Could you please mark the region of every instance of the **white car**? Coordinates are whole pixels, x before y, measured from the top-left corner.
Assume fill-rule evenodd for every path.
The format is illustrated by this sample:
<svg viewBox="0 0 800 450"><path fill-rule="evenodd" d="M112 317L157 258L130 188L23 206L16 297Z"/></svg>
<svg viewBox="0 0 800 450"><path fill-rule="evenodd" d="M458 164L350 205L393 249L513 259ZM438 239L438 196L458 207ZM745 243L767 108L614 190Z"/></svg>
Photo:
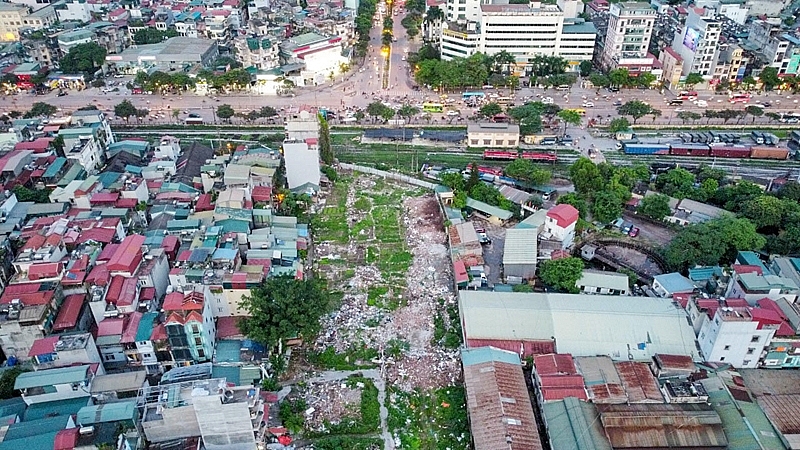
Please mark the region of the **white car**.
<svg viewBox="0 0 800 450"><path fill-rule="evenodd" d="M594 107L594 103L592 102L583 102L582 106L585 107L589 108Z"/></svg>
<svg viewBox="0 0 800 450"><path fill-rule="evenodd" d="M458 116L459 114L459 112L454 110L448 110L446 114L448 116Z"/></svg>
<svg viewBox="0 0 800 450"><path fill-rule="evenodd" d="M554 101L552 97L546 97L541 100L543 104L554 104Z"/></svg>
<svg viewBox="0 0 800 450"><path fill-rule="evenodd" d="M697 100L695 104L699 107L706 107L708 106L708 102L704 100Z"/></svg>

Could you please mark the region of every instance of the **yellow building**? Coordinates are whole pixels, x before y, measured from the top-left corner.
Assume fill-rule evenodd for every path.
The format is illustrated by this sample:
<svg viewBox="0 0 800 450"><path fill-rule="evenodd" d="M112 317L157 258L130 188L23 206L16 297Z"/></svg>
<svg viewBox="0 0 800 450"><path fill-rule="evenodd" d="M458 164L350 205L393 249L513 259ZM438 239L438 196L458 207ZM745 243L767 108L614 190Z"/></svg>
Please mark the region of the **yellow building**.
<svg viewBox="0 0 800 450"><path fill-rule="evenodd" d="M20 28L25 27L24 19L30 14L30 8L26 6L7 3L0 3L0 41L7 42L18 41L20 37L19 32Z"/></svg>

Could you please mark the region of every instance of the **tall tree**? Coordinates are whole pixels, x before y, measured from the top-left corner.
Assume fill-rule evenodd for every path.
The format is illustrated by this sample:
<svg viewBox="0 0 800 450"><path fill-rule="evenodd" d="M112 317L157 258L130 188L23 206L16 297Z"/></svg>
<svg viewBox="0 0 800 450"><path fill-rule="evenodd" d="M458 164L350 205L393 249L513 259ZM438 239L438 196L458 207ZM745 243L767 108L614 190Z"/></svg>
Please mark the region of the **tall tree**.
<svg viewBox="0 0 800 450"><path fill-rule="evenodd" d="M778 70L773 67L765 67L759 75L759 80L763 85L766 90L772 90L776 86L780 85L781 81L778 75Z"/></svg>
<svg viewBox="0 0 800 450"><path fill-rule="evenodd" d="M71 74L76 74L83 73L89 78L104 64L107 50L94 42L89 43L79 44L71 48L67 54L60 60L59 64L60 68L64 73Z"/></svg>
<svg viewBox="0 0 800 450"><path fill-rule="evenodd" d="M270 277L257 287L251 289L250 295L243 296L240 305L249 315L238 320L238 328L247 336L271 349L277 346L281 354L283 340L294 337L311 338L319 328L319 318L330 309L330 299L324 285L318 280L298 280L291 276Z"/></svg>
<svg viewBox="0 0 800 450"><path fill-rule="evenodd" d="M656 194L644 197L639 203L637 210L638 213L644 216L657 220L661 220L672 212L669 206L669 197L662 194Z"/></svg>
<svg viewBox="0 0 800 450"><path fill-rule="evenodd" d="M630 128L630 123L625 117L619 117L614 119L609 123L608 130L611 133L616 133L629 130Z"/></svg>
<svg viewBox="0 0 800 450"><path fill-rule="evenodd" d="M564 134L566 134L566 130L568 125L577 126L581 124L582 119L580 113L574 110L568 109L564 109L557 113L558 118L564 123Z"/></svg>
<svg viewBox="0 0 800 450"><path fill-rule="evenodd" d="M234 116L235 112L231 106L227 104L223 104L217 107L216 114L220 119L227 120Z"/></svg>
<svg viewBox="0 0 800 450"><path fill-rule="evenodd" d="M538 167L530 160L520 158L513 161L506 167L505 172L508 176L517 179L527 181L535 185L543 185L549 182L552 174L549 170L542 169Z"/></svg>
<svg viewBox="0 0 800 450"><path fill-rule="evenodd" d="M684 85L689 89L693 89L696 85L702 83L704 80L702 75L698 73L689 73L686 77L684 81Z"/></svg>
<svg viewBox="0 0 800 450"><path fill-rule="evenodd" d="M609 223L619 218L622 214L622 201L615 193L608 190L604 190L595 194L591 209L593 219L601 223Z"/></svg>
<svg viewBox="0 0 800 450"><path fill-rule="evenodd" d="M498 103L491 102L484 105L479 109L478 114L483 117L489 118L501 113L502 113L502 109Z"/></svg>
<svg viewBox="0 0 800 450"><path fill-rule="evenodd" d="M735 218L727 215L720 218L699 224L690 225L682 229L663 251L663 256L670 269L677 271L683 271L695 265L708 265L727 264L735 258L736 252L744 250L756 251L761 249L766 243L765 238L756 232L756 227L746 218Z"/></svg>
<svg viewBox="0 0 800 450"><path fill-rule="evenodd" d="M45 117L49 117L57 112L57 107L52 105L48 103L40 102L34 102L30 110L24 114L23 118Z"/></svg>
<svg viewBox="0 0 800 450"><path fill-rule="evenodd" d="M611 85L618 87L624 87L630 85L630 74L626 68L619 68L613 70L609 72L608 77Z"/></svg>
<svg viewBox="0 0 800 450"><path fill-rule="evenodd" d="M135 106L128 100L124 100L115 106L114 110L116 117L123 117L127 122L131 116L136 116L137 110Z"/></svg>
<svg viewBox="0 0 800 450"><path fill-rule="evenodd" d="M540 266L539 271L539 278L545 285L562 292L577 293L579 290L576 283L582 275L584 266L581 258L569 257L561 259L544 261Z"/></svg>
<svg viewBox="0 0 800 450"><path fill-rule="evenodd" d="M321 114L318 116L319 124L319 143L320 157L325 164L332 165L335 159L333 150L331 144L330 132L327 120L321 115Z"/></svg>
<svg viewBox="0 0 800 450"><path fill-rule="evenodd" d="M617 112L622 116L631 116L633 119L633 124L636 124L639 119L652 113L653 109L648 104L638 100L631 100L622 105L617 108Z"/></svg>
<svg viewBox="0 0 800 450"><path fill-rule="evenodd" d="M569 171L570 178L573 182L576 192L585 196L590 196L600 190L604 181L596 164L586 157L582 157L570 166Z"/></svg>
<svg viewBox="0 0 800 450"><path fill-rule="evenodd" d="M590 61L582 61L579 66L580 73L582 77L584 77L589 76L592 70L592 62Z"/></svg>

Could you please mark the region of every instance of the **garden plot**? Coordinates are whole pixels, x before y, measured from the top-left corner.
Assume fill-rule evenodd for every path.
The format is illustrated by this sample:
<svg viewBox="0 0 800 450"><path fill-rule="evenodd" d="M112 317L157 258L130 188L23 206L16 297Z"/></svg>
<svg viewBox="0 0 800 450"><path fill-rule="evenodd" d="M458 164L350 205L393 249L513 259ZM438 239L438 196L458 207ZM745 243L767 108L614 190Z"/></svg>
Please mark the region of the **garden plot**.
<svg viewBox="0 0 800 450"><path fill-rule="evenodd" d="M331 290L344 292L339 309L323 319L321 332L308 361L320 369L357 370L376 367L394 391L395 408L406 409L412 401L420 402L459 382L460 370L452 323L452 312L456 301L452 286L452 273L440 209L434 194L368 175L354 174L351 178L341 177L328 201L328 205L314 225L316 273L329 280ZM419 424L429 419L421 418L413 423L391 428L401 448L408 448L405 442L417 433L428 432ZM460 431L451 437L457 443L462 438ZM461 403L445 413L464 407Z"/></svg>

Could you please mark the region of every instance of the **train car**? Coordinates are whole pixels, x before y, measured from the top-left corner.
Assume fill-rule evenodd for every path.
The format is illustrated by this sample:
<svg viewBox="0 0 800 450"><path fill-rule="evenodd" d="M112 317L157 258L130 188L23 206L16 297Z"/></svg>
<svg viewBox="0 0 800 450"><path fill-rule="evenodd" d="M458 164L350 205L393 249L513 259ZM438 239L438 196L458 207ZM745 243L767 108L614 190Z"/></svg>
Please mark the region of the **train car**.
<svg viewBox="0 0 800 450"><path fill-rule="evenodd" d="M710 156L714 157L727 158L749 158L751 151L751 147L747 146L712 146L710 149Z"/></svg>
<svg viewBox="0 0 800 450"><path fill-rule="evenodd" d="M504 174L502 168L496 167L482 166L478 166L477 170L478 170L479 174L490 174L496 176L500 176ZM468 175L472 168L472 164L468 164L464 172Z"/></svg>
<svg viewBox="0 0 800 450"><path fill-rule="evenodd" d="M545 153L535 152L523 152L521 157L524 159L539 161L555 162L558 159L556 154Z"/></svg>
<svg viewBox="0 0 800 450"><path fill-rule="evenodd" d="M503 160L513 160L518 158L518 153L515 151L506 151L484 150L484 159Z"/></svg>
<svg viewBox="0 0 800 450"><path fill-rule="evenodd" d="M780 160L784 160L788 159L789 152L788 148L776 147L752 146L750 157L753 159L763 159Z"/></svg>
<svg viewBox="0 0 800 450"><path fill-rule="evenodd" d="M623 144L623 150L625 154L640 155L665 154L669 154L670 146L666 144L629 144L625 143L627 144Z"/></svg>
<svg viewBox="0 0 800 450"><path fill-rule="evenodd" d="M709 145L705 144L671 144L669 155L684 156L707 157L710 153L710 149Z"/></svg>

